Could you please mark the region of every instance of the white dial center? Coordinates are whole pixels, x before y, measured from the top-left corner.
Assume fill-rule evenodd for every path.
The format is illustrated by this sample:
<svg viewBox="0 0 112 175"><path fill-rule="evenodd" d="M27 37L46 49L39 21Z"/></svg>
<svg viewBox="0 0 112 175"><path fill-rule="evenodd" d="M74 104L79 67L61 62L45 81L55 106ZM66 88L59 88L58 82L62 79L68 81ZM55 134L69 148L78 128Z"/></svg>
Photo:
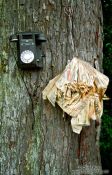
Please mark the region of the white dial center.
<svg viewBox="0 0 112 175"><path fill-rule="evenodd" d="M25 63L31 63L34 59L34 53L33 52L29 50L26 50L21 53L21 57L20 57L22 62Z"/></svg>

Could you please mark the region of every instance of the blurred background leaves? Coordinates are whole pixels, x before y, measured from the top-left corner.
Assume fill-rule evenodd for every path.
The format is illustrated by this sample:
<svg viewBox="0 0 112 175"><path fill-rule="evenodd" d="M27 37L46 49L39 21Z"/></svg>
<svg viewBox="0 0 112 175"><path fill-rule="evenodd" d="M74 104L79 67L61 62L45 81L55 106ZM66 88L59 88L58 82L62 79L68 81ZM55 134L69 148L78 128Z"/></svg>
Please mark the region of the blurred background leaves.
<svg viewBox="0 0 112 175"><path fill-rule="evenodd" d="M106 93L110 100L106 101L104 101L104 112L102 118L102 122L101 133L100 142L101 156L103 169L109 169L109 174L112 174L112 0L102 0L103 13L104 25L103 27L104 31L104 47L103 51L104 55L103 60L103 64L104 74L106 74L109 78L110 82Z"/></svg>

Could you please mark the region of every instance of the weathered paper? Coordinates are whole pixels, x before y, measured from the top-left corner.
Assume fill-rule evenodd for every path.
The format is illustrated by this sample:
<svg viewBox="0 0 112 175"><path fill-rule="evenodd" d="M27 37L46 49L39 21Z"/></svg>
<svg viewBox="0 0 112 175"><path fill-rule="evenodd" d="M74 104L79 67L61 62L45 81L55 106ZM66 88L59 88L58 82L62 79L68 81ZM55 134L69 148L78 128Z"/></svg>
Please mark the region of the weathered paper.
<svg viewBox="0 0 112 175"><path fill-rule="evenodd" d="M103 110L103 97L108 85L109 81L108 77L98 71L89 64L79 59L75 58L73 58L66 67L64 71L59 75L52 79L46 87L43 92L43 99L48 99L54 107L56 102L62 109L65 112L70 116L72 117L71 119L71 123L73 131L79 134L80 134L81 131L83 126L89 126L90 124L90 119L95 120L100 120Z"/></svg>

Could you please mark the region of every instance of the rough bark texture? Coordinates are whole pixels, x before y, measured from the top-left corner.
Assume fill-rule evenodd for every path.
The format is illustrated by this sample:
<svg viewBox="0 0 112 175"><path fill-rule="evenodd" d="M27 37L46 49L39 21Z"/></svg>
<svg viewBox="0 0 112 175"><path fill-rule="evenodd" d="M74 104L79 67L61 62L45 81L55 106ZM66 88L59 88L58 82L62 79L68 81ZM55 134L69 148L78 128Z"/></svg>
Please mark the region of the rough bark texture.
<svg viewBox="0 0 112 175"><path fill-rule="evenodd" d="M93 121L90 127L85 127L80 135L73 133L70 124L70 117L65 114L63 119L63 113L59 107L53 108L49 102L44 102L42 99L42 91L49 81L51 79L56 75L63 70L68 60L72 59L74 56L78 56L94 65L92 66L100 65L100 71L102 66L102 13L100 0L50 0L17 0L0 0L0 18L1 16L0 39L1 48L0 55L0 72L1 78L0 91L1 125L0 129L1 137L0 139L1 143L1 156L0 160L1 166L1 175L75 175L78 167L87 165L100 166L100 158L99 149L96 140L96 131L95 124ZM16 53L16 45L9 43L9 35L19 31L42 31L47 37L47 42L45 45L46 59L45 57L43 70L31 71L24 71L17 68L16 61L17 58ZM93 168L93 174L95 174L94 167Z"/></svg>

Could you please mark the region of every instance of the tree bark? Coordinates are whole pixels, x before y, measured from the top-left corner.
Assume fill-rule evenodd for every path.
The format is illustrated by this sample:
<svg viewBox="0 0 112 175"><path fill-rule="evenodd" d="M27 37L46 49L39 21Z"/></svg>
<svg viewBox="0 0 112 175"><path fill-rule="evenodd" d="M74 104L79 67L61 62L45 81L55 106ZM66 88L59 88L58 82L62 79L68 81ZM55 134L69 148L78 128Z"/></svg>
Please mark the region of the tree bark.
<svg viewBox="0 0 112 175"><path fill-rule="evenodd" d="M99 147L97 143L96 136L97 132L95 126L95 122L92 121L90 127L85 127L79 136L71 131L70 117L63 113L61 109L57 105L54 109L48 101L42 101L42 91L51 79L62 71L67 63L67 61L72 59L75 55L88 62L93 66L102 70L102 13L101 2L97 0L75 0L77 1L69 0L22 0L15 1L13 0L0 0L0 13L1 17L0 40L1 45L0 60L1 88L0 86L1 124L0 131L1 135L1 175L67 175L84 174L83 168L87 165L90 170L89 174L95 174L95 167L101 167ZM48 39L45 45L46 58L44 60L44 66L42 70L24 71L19 69L16 63L17 57L17 50L16 45L9 42L9 36L12 34L21 31L42 31ZM101 174L98 171L96 174Z"/></svg>

